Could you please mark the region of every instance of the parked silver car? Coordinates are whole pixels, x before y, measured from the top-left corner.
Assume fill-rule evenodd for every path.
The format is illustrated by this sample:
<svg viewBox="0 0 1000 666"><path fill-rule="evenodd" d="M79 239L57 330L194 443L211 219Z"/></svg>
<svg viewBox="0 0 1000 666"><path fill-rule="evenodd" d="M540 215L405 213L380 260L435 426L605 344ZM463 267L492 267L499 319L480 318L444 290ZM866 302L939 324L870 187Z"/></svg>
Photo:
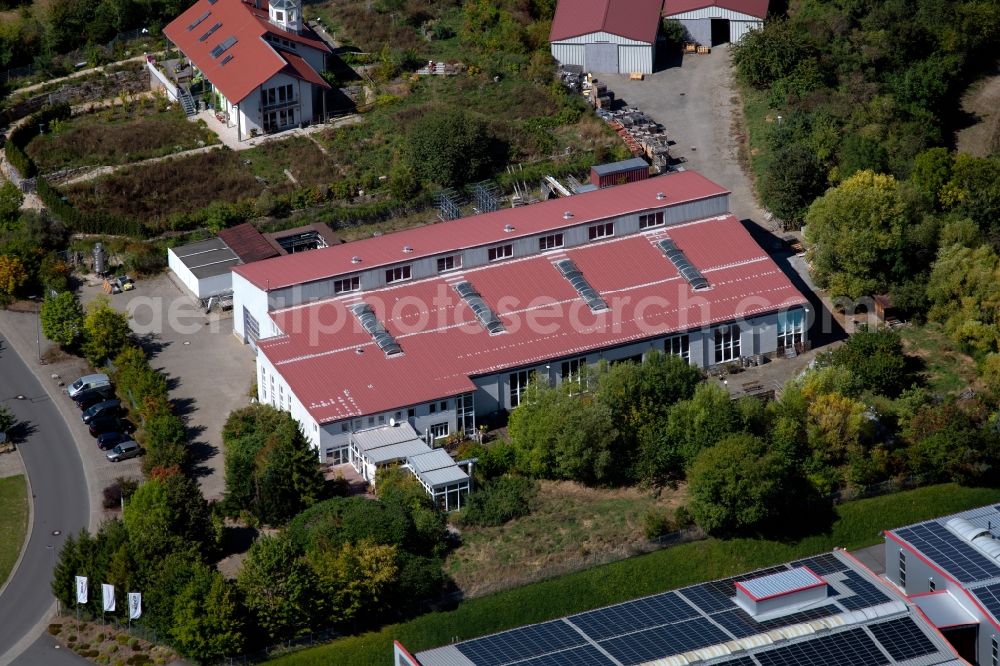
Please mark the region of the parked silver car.
<svg viewBox="0 0 1000 666"><path fill-rule="evenodd" d="M83 391L94 388L110 386L110 378L105 374L92 374L81 377L68 386L67 392L71 398L75 397Z"/></svg>
<svg viewBox="0 0 1000 666"><path fill-rule="evenodd" d="M112 462L117 462L138 456L142 452L138 443L132 440L128 440L117 445L110 451L106 455L107 459Z"/></svg>

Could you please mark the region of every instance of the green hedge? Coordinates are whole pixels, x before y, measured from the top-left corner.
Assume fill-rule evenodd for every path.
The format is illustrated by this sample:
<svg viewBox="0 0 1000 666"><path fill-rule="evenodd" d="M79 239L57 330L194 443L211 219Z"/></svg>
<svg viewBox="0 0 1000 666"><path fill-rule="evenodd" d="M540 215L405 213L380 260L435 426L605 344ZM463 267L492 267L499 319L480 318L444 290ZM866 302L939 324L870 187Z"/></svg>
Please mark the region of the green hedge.
<svg viewBox="0 0 1000 666"><path fill-rule="evenodd" d="M880 531L1000 501L1000 489L967 488L947 483L844 504L836 508L837 518L829 529L793 542L759 539L707 540L691 543L488 596L464 601L453 611L430 613L407 622L388 626L379 631L344 638L326 645L287 655L271 662L284 666L317 666L330 664L375 665L391 663L393 639L398 640L413 652L623 601L829 551L838 547L854 549L882 542Z"/></svg>
<svg viewBox="0 0 1000 666"><path fill-rule="evenodd" d="M39 134L39 126L43 124L48 125L54 120L62 120L71 117L71 109L68 104L64 103L46 107L24 119L23 123L12 132L5 148L9 160L22 176L28 178L35 176L38 172L37 167L24 151L29 142Z"/></svg>

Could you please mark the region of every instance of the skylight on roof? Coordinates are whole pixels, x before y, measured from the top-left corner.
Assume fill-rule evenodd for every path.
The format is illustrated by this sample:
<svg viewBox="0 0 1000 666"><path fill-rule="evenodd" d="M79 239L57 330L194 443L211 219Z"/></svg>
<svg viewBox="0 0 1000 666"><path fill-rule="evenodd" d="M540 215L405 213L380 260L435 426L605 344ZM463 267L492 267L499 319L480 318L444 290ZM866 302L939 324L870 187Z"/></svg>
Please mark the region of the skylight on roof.
<svg viewBox="0 0 1000 666"><path fill-rule="evenodd" d="M212 58L218 58L227 50L237 43L237 40L235 36L231 36L215 47L211 52Z"/></svg>
<svg viewBox="0 0 1000 666"><path fill-rule="evenodd" d="M678 249L672 239L667 239L657 241L657 245L675 267L680 275L686 279L694 290L704 289L709 287L709 282L690 262L679 248Z"/></svg>
<svg viewBox="0 0 1000 666"><path fill-rule="evenodd" d="M202 15L188 26L188 31L191 31L204 21L211 15L211 11L207 11Z"/></svg>
<svg viewBox="0 0 1000 666"><path fill-rule="evenodd" d="M233 55L229 54L222 60L220 64L223 66L233 59Z"/></svg>
<svg viewBox="0 0 1000 666"><path fill-rule="evenodd" d="M462 281L454 285L454 288L473 312L483 327L488 331L490 335L497 335L505 332L505 327L472 284L467 281Z"/></svg>
<svg viewBox="0 0 1000 666"><path fill-rule="evenodd" d="M571 284L593 313L609 309L608 305L596 290L592 287L573 261L568 259L564 259L555 263L556 267L567 281Z"/></svg>
<svg viewBox="0 0 1000 666"><path fill-rule="evenodd" d="M369 333L377 345L384 353L386 357L402 354L402 348L395 339L378 320L368 303L362 302L352 306L351 311L358 319L365 331Z"/></svg>
<svg viewBox="0 0 1000 666"><path fill-rule="evenodd" d="M199 42L203 42L207 40L210 36L220 28L221 28L221 22L216 22L211 28L199 38Z"/></svg>

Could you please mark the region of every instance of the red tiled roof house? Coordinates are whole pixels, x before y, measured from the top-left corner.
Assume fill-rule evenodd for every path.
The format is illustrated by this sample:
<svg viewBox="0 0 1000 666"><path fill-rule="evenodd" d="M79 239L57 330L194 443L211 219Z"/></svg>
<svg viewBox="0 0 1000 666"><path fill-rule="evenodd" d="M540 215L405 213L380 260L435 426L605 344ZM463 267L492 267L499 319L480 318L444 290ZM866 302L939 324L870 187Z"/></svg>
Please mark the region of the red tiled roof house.
<svg viewBox="0 0 1000 666"><path fill-rule="evenodd" d="M655 60L655 49L663 0L559 0L550 31L551 54L562 65L577 65L593 73L652 73Z"/></svg>
<svg viewBox="0 0 1000 666"><path fill-rule="evenodd" d="M260 134L284 130L323 119L325 115L325 93L330 87L319 74L324 71L330 48L303 23L300 0L258 0L254 2L239 0L199 0L163 29L165 35L183 54L212 90L212 102L217 112L230 128L235 128L238 140L243 141ZM181 82L173 88L151 64L150 70L189 111L193 111L188 91Z"/></svg>

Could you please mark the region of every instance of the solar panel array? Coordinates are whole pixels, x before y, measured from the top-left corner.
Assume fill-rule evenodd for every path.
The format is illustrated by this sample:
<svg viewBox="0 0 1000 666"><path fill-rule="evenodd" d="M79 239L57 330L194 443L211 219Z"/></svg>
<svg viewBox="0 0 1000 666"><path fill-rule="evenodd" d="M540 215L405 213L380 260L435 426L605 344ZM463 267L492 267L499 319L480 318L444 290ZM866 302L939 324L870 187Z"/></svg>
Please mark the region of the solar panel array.
<svg viewBox="0 0 1000 666"><path fill-rule="evenodd" d="M870 625L869 629L879 642L895 660L902 661L934 653L937 649L930 640L908 616L878 624Z"/></svg>
<svg viewBox="0 0 1000 666"><path fill-rule="evenodd" d="M1000 583L995 583L984 587L974 588L970 590L985 608L995 618L1000 618Z"/></svg>
<svg viewBox="0 0 1000 666"><path fill-rule="evenodd" d="M672 262L680 275L685 278L694 289L703 289L709 287L709 282L690 262L682 251L676 246L672 239L668 239L658 240L657 245L668 259Z"/></svg>
<svg viewBox="0 0 1000 666"><path fill-rule="evenodd" d="M457 644L453 647L477 666L611 666L615 662L632 666L788 626L804 623L843 612L882 604L892 598L839 558L826 554L792 563L647 597ZM898 662L937 653L938 647L909 615L866 625L871 634L862 627L824 632L760 648L751 655L735 655L724 663L730 666L868 666ZM735 583L804 566L822 576L837 574L830 580L851 591L833 598L838 593L830 586L830 599L822 604L759 622L733 601ZM1000 615L1000 584L976 590L983 604Z"/></svg>
<svg viewBox="0 0 1000 666"><path fill-rule="evenodd" d="M351 307L352 312L359 320L363 328L370 334L377 345L384 353L387 357L402 353L402 349L395 339L378 320L371 308L367 303L362 302Z"/></svg>
<svg viewBox="0 0 1000 666"><path fill-rule="evenodd" d="M805 664L812 666L877 666L891 663L879 649L875 642L860 627L843 632L819 637L812 640L794 644L755 654L756 658L762 666L801 666Z"/></svg>
<svg viewBox="0 0 1000 666"><path fill-rule="evenodd" d="M952 533L939 523L929 522L893 531L896 535L911 544L924 555L946 570L960 582L969 583L986 580L1000 576L1000 567L961 538Z"/></svg>
<svg viewBox="0 0 1000 666"><path fill-rule="evenodd" d="M887 593L852 570L847 572L842 584L856 594L842 597L838 601L842 606L851 611L882 604L892 600Z"/></svg>
<svg viewBox="0 0 1000 666"><path fill-rule="evenodd" d="M462 281L454 285L455 290L471 309L484 328L488 331L490 335L495 335L505 332L505 327L472 284L467 281Z"/></svg>
<svg viewBox="0 0 1000 666"><path fill-rule="evenodd" d="M592 287L573 261L568 259L563 259L554 264L566 280L571 284L588 306L592 312L597 312L609 309L607 303L603 300L598 292Z"/></svg>

